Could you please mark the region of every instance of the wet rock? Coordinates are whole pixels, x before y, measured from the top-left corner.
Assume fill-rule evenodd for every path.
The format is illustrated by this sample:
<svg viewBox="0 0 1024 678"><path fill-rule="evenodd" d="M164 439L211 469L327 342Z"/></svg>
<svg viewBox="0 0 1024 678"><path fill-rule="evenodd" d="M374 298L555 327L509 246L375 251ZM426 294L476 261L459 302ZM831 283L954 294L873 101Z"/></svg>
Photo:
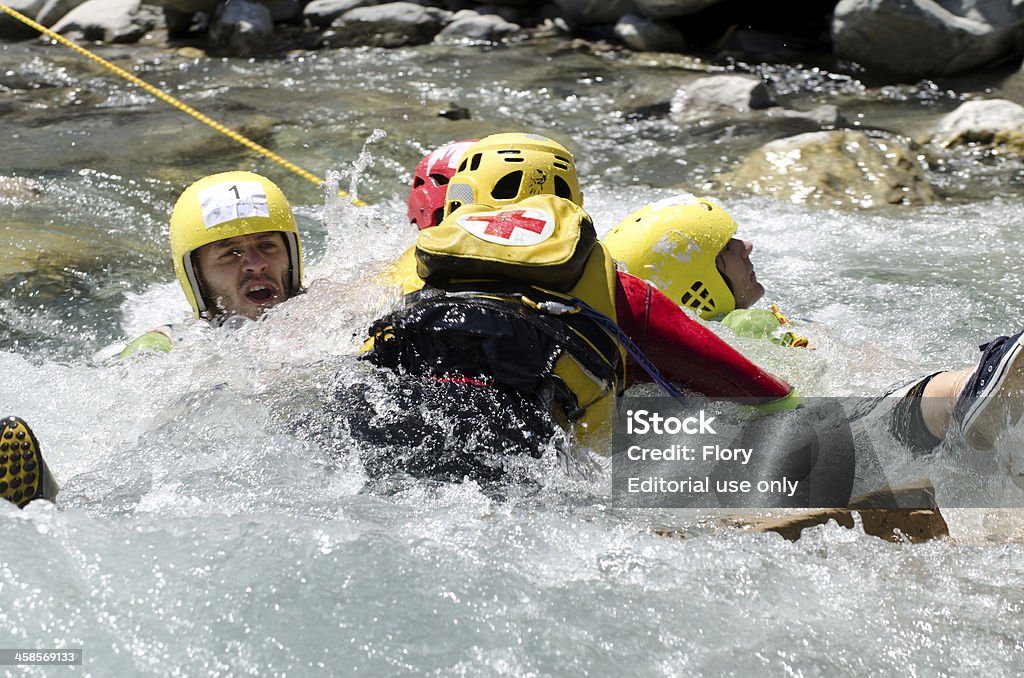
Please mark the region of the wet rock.
<svg viewBox="0 0 1024 678"><path fill-rule="evenodd" d="M497 15L491 14L482 15L472 10L464 10L455 14L453 21L443 28L437 36L440 40L461 38L466 39L497 42L520 32L521 28L518 24L512 23Z"/></svg>
<svg viewBox="0 0 1024 678"><path fill-rule="evenodd" d="M556 4L568 19L583 24L597 24L606 23L613 24L625 14L638 13L634 0L554 0Z"/></svg>
<svg viewBox="0 0 1024 678"><path fill-rule="evenodd" d="M429 43L451 21L452 13L442 9L421 6L410 2L395 2L350 10L332 22L330 31L324 34L326 40L331 47L367 45L381 47L395 47Z"/></svg>
<svg viewBox="0 0 1024 678"><path fill-rule="evenodd" d="M39 33L34 29L4 12L0 12L0 39L15 39L30 38L35 36ZM44 5L45 0L10 0L4 4L12 9L30 18L35 18Z"/></svg>
<svg viewBox="0 0 1024 678"><path fill-rule="evenodd" d="M216 11L208 32L209 50L215 53L243 57L261 53L265 50L269 39L273 33L273 23L271 11L264 5L252 0L226 0Z"/></svg>
<svg viewBox="0 0 1024 678"><path fill-rule="evenodd" d="M746 158L731 176L732 187L795 202L827 207L864 207L899 204L919 205L933 202L936 196L919 163L909 148L903 142L869 137L864 132L843 130L812 132L774 141L766 144Z"/></svg>
<svg viewBox="0 0 1024 678"><path fill-rule="evenodd" d="M163 9L190 16L198 12L203 12L209 15L213 14L218 3L218 0L147 0L147 4L165 8Z"/></svg>
<svg viewBox="0 0 1024 678"><path fill-rule="evenodd" d="M677 124L684 125L699 121L733 117L755 110L768 108L776 104L767 88L759 78L737 75L719 75L701 78L686 87L678 89L672 99L669 118Z"/></svg>
<svg viewBox="0 0 1024 678"><path fill-rule="evenodd" d="M669 25L631 14L627 14L620 18L614 29L617 36L631 49L638 51L680 51L684 47L685 41L681 32Z"/></svg>
<svg viewBox="0 0 1024 678"><path fill-rule="evenodd" d="M950 75L1019 54L1024 43L1024 3L998 0L841 0L836 6L831 30L835 54L868 66L879 67L904 76Z"/></svg>
<svg viewBox="0 0 1024 678"><path fill-rule="evenodd" d="M657 19L677 17L695 13L717 3L722 0L634 0L637 7L646 16Z"/></svg>
<svg viewBox="0 0 1024 678"><path fill-rule="evenodd" d="M942 118L936 127L933 140L944 148L967 144L979 144L989 146L1003 146L1017 154L1024 154L1024 106L1005 99L993 99L966 102Z"/></svg>
<svg viewBox="0 0 1024 678"><path fill-rule="evenodd" d="M90 0L77 7L52 26L52 30L66 36L88 40L97 40L109 43L127 43L136 42L157 25L158 19L156 12L153 8L140 8L140 0Z"/></svg>
<svg viewBox="0 0 1024 678"><path fill-rule="evenodd" d="M313 0L303 9L303 14L310 23L316 26L327 27L338 17L351 10L372 4L375 0Z"/></svg>
<svg viewBox="0 0 1024 678"><path fill-rule="evenodd" d="M55 23L74 9L83 4L87 0L48 0L43 6L36 17L36 21L45 26L52 28Z"/></svg>

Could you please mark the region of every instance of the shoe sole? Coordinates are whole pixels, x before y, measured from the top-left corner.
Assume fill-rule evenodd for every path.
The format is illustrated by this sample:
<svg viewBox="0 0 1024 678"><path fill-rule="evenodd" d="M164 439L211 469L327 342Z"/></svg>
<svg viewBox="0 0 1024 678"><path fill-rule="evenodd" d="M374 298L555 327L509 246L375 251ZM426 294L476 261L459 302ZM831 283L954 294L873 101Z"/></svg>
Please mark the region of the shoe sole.
<svg viewBox="0 0 1024 678"><path fill-rule="evenodd" d="M1022 334L1007 352L993 371L983 395L977 397L964 418L962 428L964 437L971 446L977 449L991 449L998 435L1011 426L1016 424L1024 413L1024 360L1021 360L1024 337Z"/></svg>
<svg viewBox="0 0 1024 678"><path fill-rule="evenodd" d="M22 507L38 496L43 485L44 468L38 442L32 431L24 421L14 416L0 420L0 497Z"/></svg>

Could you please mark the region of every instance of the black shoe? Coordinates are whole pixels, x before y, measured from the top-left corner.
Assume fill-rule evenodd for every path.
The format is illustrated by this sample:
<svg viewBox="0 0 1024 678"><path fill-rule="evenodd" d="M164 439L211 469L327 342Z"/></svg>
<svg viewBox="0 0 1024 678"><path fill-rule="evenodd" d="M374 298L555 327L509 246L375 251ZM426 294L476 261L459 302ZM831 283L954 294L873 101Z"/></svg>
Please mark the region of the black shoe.
<svg viewBox="0 0 1024 678"><path fill-rule="evenodd" d="M1001 432L1019 422L1024 410L1024 332L1010 337L1000 337L982 346L983 353L977 369L968 380L958 398L954 409L953 420L959 427L966 441L976 449L990 449Z"/></svg>
<svg viewBox="0 0 1024 678"><path fill-rule="evenodd" d="M38 441L26 422L17 417L11 416L0 420L0 496L22 508L34 499L43 498L51 500L57 495L57 485L44 462Z"/></svg>

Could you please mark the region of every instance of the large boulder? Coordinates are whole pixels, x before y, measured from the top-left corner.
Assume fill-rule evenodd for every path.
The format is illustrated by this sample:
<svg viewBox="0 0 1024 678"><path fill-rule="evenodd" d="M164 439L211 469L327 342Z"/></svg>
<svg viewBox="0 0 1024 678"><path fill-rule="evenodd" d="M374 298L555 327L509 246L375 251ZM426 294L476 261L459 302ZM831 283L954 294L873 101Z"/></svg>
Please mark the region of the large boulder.
<svg viewBox="0 0 1024 678"><path fill-rule="evenodd" d="M649 17L657 19L670 18L692 14L718 3L723 0L633 0L640 12Z"/></svg>
<svg viewBox="0 0 1024 678"><path fill-rule="evenodd" d="M271 12L266 6L254 0L226 0L216 11L208 31L209 49L213 53L244 57L266 51L268 41L273 33L273 20Z"/></svg>
<svg viewBox="0 0 1024 678"><path fill-rule="evenodd" d="M985 146L1001 146L1015 153L1024 154L1024 106L1005 99L967 101L940 120L934 131L933 141L944 147L949 147L967 144L979 144Z"/></svg>
<svg viewBox="0 0 1024 678"><path fill-rule="evenodd" d="M878 67L903 76L948 75L969 70L1020 53L1024 42L1024 2L1002 0L840 0L835 9L832 27L832 39L836 54L870 67Z"/></svg>
<svg viewBox="0 0 1024 678"><path fill-rule="evenodd" d="M764 145L745 159L732 175L730 182L733 187L798 203L805 203L825 207L866 207L900 204L919 205L934 202L935 194L914 154L906 145L898 141L874 138L860 131L841 130L812 132L777 140Z"/></svg>
<svg viewBox="0 0 1024 678"><path fill-rule="evenodd" d="M345 13L333 21L330 30L325 33L325 39L331 47L369 45L379 47L396 47L430 43L451 20L454 13L441 9L423 6L409 2L393 2L380 5L357 8Z"/></svg>
<svg viewBox="0 0 1024 678"><path fill-rule="evenodd" d="M147 7L140 12L140 0L89 0L74 9L54 24L51 29L56 32L73 38L102 41L109 43L127 43L136 42L157 25L158 20L157 11Z"/></svg>

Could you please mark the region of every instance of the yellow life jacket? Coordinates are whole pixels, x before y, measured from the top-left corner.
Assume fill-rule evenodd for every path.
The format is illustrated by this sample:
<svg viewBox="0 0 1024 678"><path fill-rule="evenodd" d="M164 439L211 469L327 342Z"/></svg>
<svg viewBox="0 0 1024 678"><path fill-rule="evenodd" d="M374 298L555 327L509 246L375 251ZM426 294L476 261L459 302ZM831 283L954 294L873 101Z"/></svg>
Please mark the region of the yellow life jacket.
<svg viewBox="0 0 1024 678"><path fill-rule="evenodd" d="M406 276L401 282L407 294L404 307L373 324L365 358L383 366L431 376L463 375L536 395L546 402L562 425L574 425L579 436L607 429L615 398L624 389L625 352L617 340L590 318L577 314L551 315L542 310L543 301L570 304L580 300L615 322L616 275L613 261L597 238L588 215L572 202L544 194L499 209L483 205L466 205L449 216L441 225L421 231L415 250L416 275L410 271L410 259L403 255L395 272Z"/></svg>

